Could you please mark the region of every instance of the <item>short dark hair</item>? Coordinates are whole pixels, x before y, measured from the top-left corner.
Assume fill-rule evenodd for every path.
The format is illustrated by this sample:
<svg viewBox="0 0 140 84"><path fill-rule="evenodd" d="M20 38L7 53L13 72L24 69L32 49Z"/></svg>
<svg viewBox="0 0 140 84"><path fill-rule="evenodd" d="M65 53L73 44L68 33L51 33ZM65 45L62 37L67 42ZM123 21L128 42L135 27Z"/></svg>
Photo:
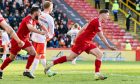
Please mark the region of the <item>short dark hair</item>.
<svg viewBox="0 0 140 84"><path fill-rule="evenodd" d="M109 10L107 9L103 9L101 10L100 10L99 14L105 13L109 13Z"/></svg>
<svg viewBox="0 0 140 84"><path fill-rule="evenodd" d="M30 13L33 14L35 12L39 11L39 6L35 5L34 4L31 8L31 9Z"/></svg>

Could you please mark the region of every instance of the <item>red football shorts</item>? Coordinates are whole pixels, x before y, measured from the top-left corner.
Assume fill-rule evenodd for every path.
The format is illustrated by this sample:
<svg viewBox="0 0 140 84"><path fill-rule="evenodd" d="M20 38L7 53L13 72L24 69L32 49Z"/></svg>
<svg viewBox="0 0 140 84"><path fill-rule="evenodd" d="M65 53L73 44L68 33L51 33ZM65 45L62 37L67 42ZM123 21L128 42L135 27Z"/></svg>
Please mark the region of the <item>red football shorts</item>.
<svg viewBox="0 0 140 84"><path fill-rule="evenodd" d="M91 50L97 47L92 43L88 43L84 42L86 43L76 43L71 49L73 52L79 55L80 54L84 51L89 54L90 50Z"/></svg>
<svg viewBox="0 0 140 84"><path fill-rule="evenodd" d="M45 52L45 45L46 44L42 43L33 42L33 45L38 55L39 54L44 54Z"/></svg>
<svg viewBox="0 0 140 84"><path fill-rule="evenodd" d="M33 45L32 44L29 40L21 40L26 44L22 47L19 47L17 42L13 39L11 41L11 48L10 52L15 55L17 55L18 52L22 49L24 49Z"/></svg>

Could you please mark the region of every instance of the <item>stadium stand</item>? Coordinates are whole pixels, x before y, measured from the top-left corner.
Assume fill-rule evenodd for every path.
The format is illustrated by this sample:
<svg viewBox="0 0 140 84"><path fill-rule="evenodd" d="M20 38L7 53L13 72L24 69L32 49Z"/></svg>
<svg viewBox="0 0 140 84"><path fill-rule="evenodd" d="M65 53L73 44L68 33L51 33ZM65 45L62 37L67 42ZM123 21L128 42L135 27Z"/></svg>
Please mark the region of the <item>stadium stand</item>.
<svg viewBox="0 0 140 84"><path fill-rule="evenodd" d="M112 43L116 45L116 47L117 45L119 49L124 49L125 47L125 42L126 40L130 40L131 46L132 44L132 49L136 49L140 44L137 39L134 39L134 38L131 34L127 32L123 29L119 27L119 25L115 23L111 20L108 20L106 27L103 23L103 30L105 33L106 37L112 41ZM83 17L88 21L90 21L94 17L98 16L98 10L97 10L91 6L91 5L86 2L86 0L82 0L74 1L76 0L69 1L71 0L66 0L64 1L68 3L66 4L68 4L75 10Z"/></svg>
<svg viewBox="0 0 140 84"><path fill-rule="evenodd" d="M22 18L29 14L31 6L33 5L31 4L38 4L42 10L42 1L40 0L23 0L25 1L19 0L2 0L0 3L0 7L1 11L0 11L7 22L12 26L15 31L17 31L19 25L22 20ZM58 42L56 42L57 44L57 46L54 45L54 41L53 40L55 39L53 39L50 41L49 41L47 46L50 47L58 48L61 47L70 47L70 37L65 34L68 32L68 25L71 25L72 23L72 21L69 22L69 21L65 13L63 13L61 9L58 9L54 4L54 10L52 14L53 18L54 16L55 24L55 37Z"/></svg>

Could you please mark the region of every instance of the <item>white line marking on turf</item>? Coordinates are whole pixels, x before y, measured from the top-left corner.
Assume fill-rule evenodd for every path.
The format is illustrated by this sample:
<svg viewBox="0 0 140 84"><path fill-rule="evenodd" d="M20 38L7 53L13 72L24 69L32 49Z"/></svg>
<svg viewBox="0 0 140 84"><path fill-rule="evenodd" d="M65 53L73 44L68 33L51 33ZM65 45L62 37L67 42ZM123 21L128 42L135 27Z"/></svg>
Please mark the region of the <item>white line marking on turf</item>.
<svg viewBox="0 0 140 84"><path fill-rule="evenodd" d="M115 76L119 76L123 77L121 76L125 77L138 78L140 78L140 76L133 76L127 75L123 74L125 75L121 74L110 74L110 75Z"/></svg>

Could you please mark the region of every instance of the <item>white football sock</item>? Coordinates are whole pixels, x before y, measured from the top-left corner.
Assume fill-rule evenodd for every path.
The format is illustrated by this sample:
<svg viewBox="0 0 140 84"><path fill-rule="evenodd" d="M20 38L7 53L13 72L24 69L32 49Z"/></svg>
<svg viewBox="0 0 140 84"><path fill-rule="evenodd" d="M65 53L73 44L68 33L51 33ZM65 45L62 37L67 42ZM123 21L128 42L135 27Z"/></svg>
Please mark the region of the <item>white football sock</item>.
<svg viewBox="0 0 140 84"><path fill-rule="evenodd" d="M31 73L35 73L34 72L38 66L39 62L39 59L37 59L35 58L31 69Z"/></svg>
<svg viewBox="0 0 140 84"><path fill-rule="evenodd" d="M44 68L46 67L46 59L41 59L41 63Z"/></svg>
<svg viewBox="0 0 140 84"><path fill-rule="evenodd" d="M3 54L2 58L3 62L6 58L6 54Z"/></svg>
<svg viewBox="0 0 140 84"><path fill-rule="evenodd" d="M72 64L76 64L77 56L72 62Z"/></svg>

